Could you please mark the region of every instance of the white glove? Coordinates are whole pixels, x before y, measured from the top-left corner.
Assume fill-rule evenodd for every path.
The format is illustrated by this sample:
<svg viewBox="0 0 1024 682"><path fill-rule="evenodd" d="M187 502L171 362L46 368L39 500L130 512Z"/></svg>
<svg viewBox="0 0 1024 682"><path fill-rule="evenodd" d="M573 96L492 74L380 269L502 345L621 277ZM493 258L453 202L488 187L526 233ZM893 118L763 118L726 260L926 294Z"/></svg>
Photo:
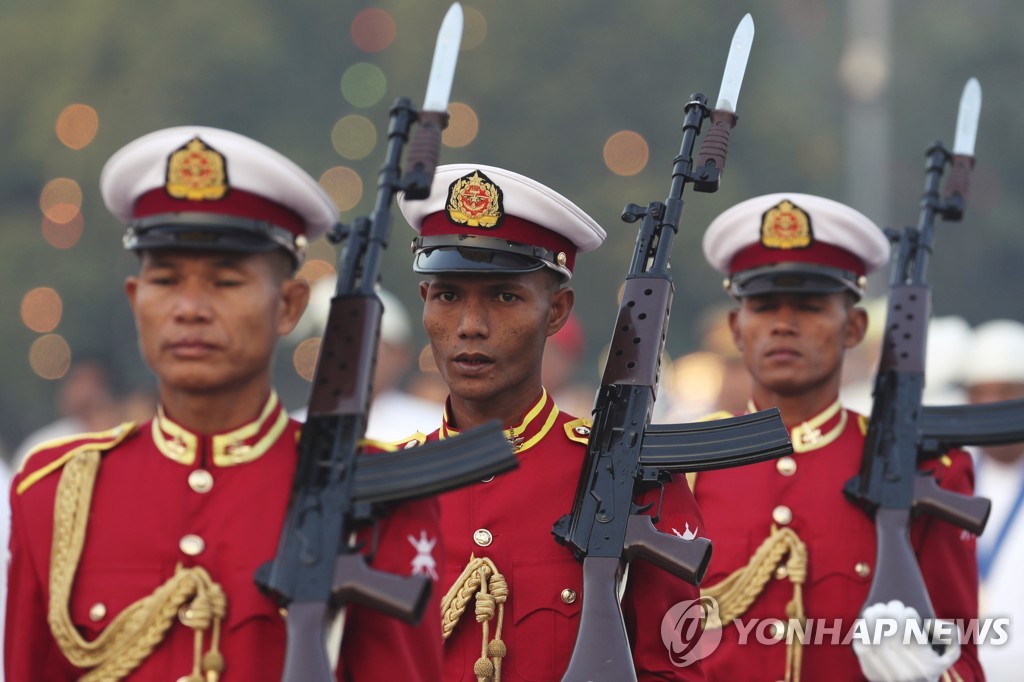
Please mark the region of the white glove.
<svg viewBox="0 0 1024 682"><path fill-rule="evenodd" d="M896 600L886 603L876 603L865 609L863 615L870 644L859 638L854 638L852 644L854 651L858 657L862 673L871 682L936 682L945 671L956 662L960 654L959 634L955 626L943 628L942 632L954 634L951 638L936 638L947 646L941 655L934 650L929 642L920 643L914 635L906 636L909 621L919 621L920 617L915 608L904 605L901 601ZM879 637L874 633L891 634Z"/></svg>

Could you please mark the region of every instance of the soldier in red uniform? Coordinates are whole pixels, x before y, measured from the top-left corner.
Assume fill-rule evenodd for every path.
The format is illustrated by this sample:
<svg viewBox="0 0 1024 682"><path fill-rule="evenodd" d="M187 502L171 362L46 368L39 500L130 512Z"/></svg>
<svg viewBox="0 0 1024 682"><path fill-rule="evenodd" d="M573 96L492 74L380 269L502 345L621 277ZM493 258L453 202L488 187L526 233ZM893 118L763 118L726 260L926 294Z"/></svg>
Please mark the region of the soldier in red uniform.
<svg viewBox="0 0 1024 682"><path fill-rule="evenodd" d="M423 320L437 367L450 390L440 430L417 440L444 439L489 420L500 420L519 457L519 469L440 496L445 560L440 569L441 584L450 586L442 604L445 680L501 679L505 682L559 680L565 671L576 639L582 596L582 567L551 535L552 524L571 508L590 432L590 421L561 412L540 382L545 341L565 324L574 303L574 291L568 286L577 254L598 248L606 234L590 217L558 193L521 175L490 166L462 164L438 167L429 200L399 203L407 220L419 234L415 241L415 271L428 277L419 287L424 303ZM623 604L640 679L703 679L698 666L674 668L661 635L662 618L672 605L699 597L696 589L643 561L631 566ZM703 526L689 490L682 480L670 485L658 528L691 537Z"/></svg>
<svg viewBox="0 0 1024 682"><path fill-rule="evenodd" d="M728 317L733 337L754 380L749 410L778 407L791 436L794 455L769 462L697 475L694 490L715 548L701 591L717 600L718 610L707 625L724 624L722 643L703 662L709 680L909 680L982 680L974 645L948 646L942 656L929 646L865 646L850 636L867 595L877 557L874 521L842 495L843 485L858 472L868 419L841 406L839 393L844 352L863 341L868 314L855 303L861 298L868 273L887 263L889 248L884 233L865 216L838 202L802 194L774 194L750 199L726 211L709 226L704 239L705 256L714 267L727 275L727 289L739 304ZM974 536L926 515L913 523L911 540L939 619L973 618L977 616L977 579ZM924 466L946 489L969 494L974 486L969 455L957 450ZM908 616L900 603L870 606L894 619Z"/></svg>
<svg viewBox="0 0 1024 682"><path fill-rule="evenodd" d="M158 380L160 406L153 421L46 443L32 452L13 482L10 586L5 649L6 679L22 681L101 680L280 681L286 641L285 623L275 601L261 592L253 580L256 569L274 557L295 469L299 424L289 418L271 384L271 357L278 338L290 332L307 305L308 285L293 276L308 244L337 221L336 207L312 178L280 154L244 136L204 126L161 130L133 141L110 159L100 175L103 198L113 214L128 225L123 243L140 256L139 273L126 279L125 290L135 318L141 353ZM440 638L432 621L415 629L373 612L349 610L337 679L374 681L385 679L436 681L440 676ZM374 567L401 574L432 571L439 522L436 500L401 505L384 523Z"/></svg>

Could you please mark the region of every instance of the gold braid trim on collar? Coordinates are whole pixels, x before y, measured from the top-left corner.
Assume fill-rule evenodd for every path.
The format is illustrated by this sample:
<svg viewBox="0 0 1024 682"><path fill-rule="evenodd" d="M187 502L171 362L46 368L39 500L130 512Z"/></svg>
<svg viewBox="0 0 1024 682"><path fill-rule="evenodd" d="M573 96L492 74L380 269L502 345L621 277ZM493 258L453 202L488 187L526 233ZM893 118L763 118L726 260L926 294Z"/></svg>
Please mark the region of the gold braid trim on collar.
<svg viewBox="0 0 1024 682"><path fill-rule="evenodd" d="M190 682L216 682L224 668L224 660L218 649L221 623L226 613L226 595L202 567L184 568L178 567L175 574L150 595L135 602L119 613L94 641L84 640L71 619L69 606L74 579L85 542L86 529L95 481L100 462L100 451L88 450L78 453L65 464L57 490L54 512L54 528L50 569L50 599L48 607L48 621L54 638L69 661L77 667L91 670L81 678L81 682L117 682L132 672L163 641L165 634L179 615L183 624L195 630L195 651L192 674L184 679ZM213 627L210 649L202 655L203 632Z"/></svg>

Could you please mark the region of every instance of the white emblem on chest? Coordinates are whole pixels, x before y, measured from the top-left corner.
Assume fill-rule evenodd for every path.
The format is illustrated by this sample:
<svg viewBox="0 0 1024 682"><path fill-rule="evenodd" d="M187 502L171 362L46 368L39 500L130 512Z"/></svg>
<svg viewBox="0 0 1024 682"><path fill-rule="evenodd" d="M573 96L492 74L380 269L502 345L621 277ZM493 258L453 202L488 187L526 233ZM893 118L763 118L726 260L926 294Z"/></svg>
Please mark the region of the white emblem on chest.
<svg viewBox="0 0 1024 682"><path fill-rule="evenodd" d="M672 530L677 536L685 540L694 540L697 536L698 528L690 529L688 522L685 523L684 531L681 533L675 528L673 526Z"/></svg>
<svg viewBox="0 0 1024 682"><path fill-rule="evenodd" d="M411 561L411 575L427 575L436 581L438 577L436 570L436 561L432 555L432 551L437 542L436 538L428 538L426 530L421 530L419 538L409 535L406 537L417 553L416 557Z"/></svg>

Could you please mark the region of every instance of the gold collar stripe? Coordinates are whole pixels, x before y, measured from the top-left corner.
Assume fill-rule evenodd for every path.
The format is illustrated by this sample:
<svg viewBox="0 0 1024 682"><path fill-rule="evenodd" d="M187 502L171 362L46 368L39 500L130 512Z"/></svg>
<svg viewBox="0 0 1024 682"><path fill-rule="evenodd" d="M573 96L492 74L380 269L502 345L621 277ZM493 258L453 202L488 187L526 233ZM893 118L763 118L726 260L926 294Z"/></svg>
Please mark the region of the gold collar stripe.
<svg viewBox="0 0 1024 682"><path fill-rule="evenodd" d="M286 411L282 408L276 392L272 392L257 419L233 431L214 435L210 439L213 466L229 467L254 461L268 452L287 427L289 419ZM197 461L201 438L168 418L161 407L153 421L152 434L155 445L162 455L173 461L190 467Z"/></svg>
<svg viewBox="0 0 1024 682"><path fill-rule="evenodd" d="M526 414L522 421L518 425L505 430L505 435L514 446L516 452L521 453L540 442L553 426L560 412L544 388L542 394L536 403ZM450 426L450 412L446 404L442 426L439 436L443 439L459 435L460 431Z"/></svg>

